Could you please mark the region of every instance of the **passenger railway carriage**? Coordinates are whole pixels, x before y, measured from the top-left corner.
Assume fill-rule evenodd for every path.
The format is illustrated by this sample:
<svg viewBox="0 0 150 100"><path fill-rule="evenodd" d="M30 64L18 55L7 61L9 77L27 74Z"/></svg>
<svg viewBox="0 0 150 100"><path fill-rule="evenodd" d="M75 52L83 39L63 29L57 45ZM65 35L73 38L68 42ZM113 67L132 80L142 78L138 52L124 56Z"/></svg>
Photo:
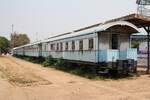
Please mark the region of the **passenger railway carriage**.
<svg viewBox="0 0 150 100"><path fill-rule="evenodd" d="M105 67L112 66L113 61L115 63L119 60L125 60L130 59L135 62L137 62L137 49L133 48L131 48L131 43L130 38L131 34L139 32L138 28L133 24L128 21L124 20L119 20L117 21L113 20L115 21L110 21L103 23L98 24L84 28L60 35L48 38L48 39L34 43L29 44L19 47L13 49L13 54L17 55L21 55L37 57L47 57L50 55L54 58L62 58L68 61L80 62L84 63L93 64L100 66L104 65L105 63ZM134 62L134 66L136 65Z"/></svg>

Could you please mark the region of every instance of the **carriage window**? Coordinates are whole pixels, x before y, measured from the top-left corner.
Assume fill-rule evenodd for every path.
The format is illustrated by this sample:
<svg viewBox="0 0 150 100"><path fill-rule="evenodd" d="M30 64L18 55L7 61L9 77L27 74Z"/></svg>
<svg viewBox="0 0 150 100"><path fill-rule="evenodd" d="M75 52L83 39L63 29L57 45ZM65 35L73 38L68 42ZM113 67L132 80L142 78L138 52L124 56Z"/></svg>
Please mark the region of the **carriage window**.
<svg viewBox="0 0 150 100"><path fill-rule="evenodd" d="M59 43L57 43L57 47L56 49L58 52L59 48Z"/></svg>
<svg viewBox="0 0 150 100"><path fill-rule="evenodd" d="M83 50L83 40L80 40L79 43L79 50Z"/></svg>
<svg viewBox="0 0 150 100"><path fill-rule="evenodd" d="M55 46L54 48L55 44L51 44L51 50L55 50Z"/></svg>
<svg viewBox="0 0 150 100"><path fill-rule="evenodd" d="M119 47L118 48L119 44L119 39L118 41L119 37L118 34L112 34L112 42L111 40L112 45L111 49L118 49Z"/></svg>
<svg viewBox="0 0 150 100"><path fill-rule="evenodd" d="M63 49L63 43L61 41L60 46L60 51L64 50Z"/></svg>
<svg viewBox="0 0 150 100"><path fill-rule="evenodd" d="M68 50L68 42L66 42L65 49L66 50Z"/></svg>
<svg viewBox="0 0 150 100"><path fill-rule="evenodd" d="M72 41L72 50L75 50L75 41Z"/></svg>
<svg viewBox="0 0 150 100"><path fill-rule="evenodd" d="M51 45L49 43L49 52L51 49Z"/></svg>
<svg viewBox="0 0 150 100"><path fill-rule="evenodd" d="M89 48L90 50L93 49L94 45L94 40L93 39L89 39Z"/></svg>
<svg viewBox="0 0 150 100"><path fill-rule="evenodd" d="M46 52L47 48L47 44L46 43L44 49Z"/></svg>

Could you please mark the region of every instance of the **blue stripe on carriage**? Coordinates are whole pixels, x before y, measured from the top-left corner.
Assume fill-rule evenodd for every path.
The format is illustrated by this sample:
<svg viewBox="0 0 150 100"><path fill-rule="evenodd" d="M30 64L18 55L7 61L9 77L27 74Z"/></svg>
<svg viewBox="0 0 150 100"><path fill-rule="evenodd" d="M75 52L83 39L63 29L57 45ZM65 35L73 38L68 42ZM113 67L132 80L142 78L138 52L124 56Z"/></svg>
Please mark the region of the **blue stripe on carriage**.
<svg viewBox="0 0 150 100"><path fill-rule="evenodd" d="M65 59L74 60L84 61L93 62L109 62L116 61L118 59L135 59L133 60L137 61L137 49L128 49L123 51L115 50L107 49L109 50L105 50L93 51L95 50L91 51L93 50L89 51L76 51L72 52L68 51L62 52L47 52L49 51L42 52L42 56L44 57L48 57L50 55L54 57L55 58L61 58L61 57ZM24 53L26 54L24 55L29 56L33 56L38 57L39 55L38 53L40 52L33 52L29 51Z"/></svg>

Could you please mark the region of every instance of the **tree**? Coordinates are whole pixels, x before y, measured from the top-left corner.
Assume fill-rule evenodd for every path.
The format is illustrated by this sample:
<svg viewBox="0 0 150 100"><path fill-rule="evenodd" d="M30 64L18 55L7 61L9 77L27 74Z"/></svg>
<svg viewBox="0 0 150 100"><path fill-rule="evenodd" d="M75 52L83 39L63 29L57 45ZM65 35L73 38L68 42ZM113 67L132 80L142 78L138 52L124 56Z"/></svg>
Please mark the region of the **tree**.
<svg viewBox="0 0 150 100"><path fill-rule="evenodd" d="M10 43L9 40L4 37L0 36L0 55L1 53L5 53L9 52Z"/></svg>
<svg viewBox="0 0 150 100"><path fill-rule="evenodd" d="M11 33L11 46L12 48L16 47L30 43L30 40L28 36L26 35L28 34L17 34L15 31L12 35Z"/></svg>

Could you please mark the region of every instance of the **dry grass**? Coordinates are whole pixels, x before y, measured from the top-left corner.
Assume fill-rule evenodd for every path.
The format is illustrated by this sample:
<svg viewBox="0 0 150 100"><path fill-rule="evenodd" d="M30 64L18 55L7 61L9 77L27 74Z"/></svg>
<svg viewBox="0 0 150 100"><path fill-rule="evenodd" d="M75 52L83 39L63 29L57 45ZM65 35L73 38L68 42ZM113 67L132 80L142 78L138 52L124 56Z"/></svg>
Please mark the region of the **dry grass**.
<svg viewBox="0 0 150 100"><path fill-rule="evenodd" d="M52 83L44 79L39 76L38 76L33 73L21 68L22 66L13 68L15 66L10 66L9 64L5 63L5 66L1 65L0 66L0 71L1 71L3 75L0 77L2 77L8 80L11 84L19 86L29 86L33 85L31 86L35 85L33 86L40 85L45 85L50 84Z"/></svg>
<svg viewBox="0 0 150 100"><path fill-rule="evenodd" d="M0 100L150 100L150 79L149 75L142 75L139 77L127 78L115 80L114 79L102 80L91 80L81 77L59 71L52 68L44 68L41 66L37 64L30 63L22 60L11 57L7 57L3 56L5 57L0 58L0 88L1 86ZM42 84L50 84L50 85L40 85ZM146 70L144 69L137 69L140 70ZM53 83L52 85L49 83L51 82ZM24 87L19 87L21 86L26 86Z"/></svg>

